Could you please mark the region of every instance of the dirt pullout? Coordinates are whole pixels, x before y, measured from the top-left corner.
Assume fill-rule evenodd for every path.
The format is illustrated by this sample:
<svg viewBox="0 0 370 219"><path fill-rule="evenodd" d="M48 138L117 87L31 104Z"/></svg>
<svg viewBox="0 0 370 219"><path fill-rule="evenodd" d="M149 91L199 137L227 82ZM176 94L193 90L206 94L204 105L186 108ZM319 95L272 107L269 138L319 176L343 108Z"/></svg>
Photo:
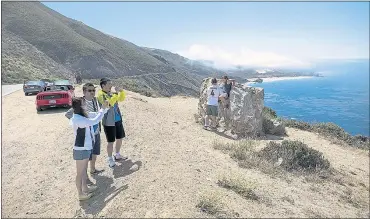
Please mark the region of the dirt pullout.
<svg viewBox="0 0 370 219"><path fill-rule="evenodd" d="M105 172L95 177L99 189L93 199L81 204L76 199L76 191L74 182L75 164L72 157L73 134L64 115L65 110L50 110L37 114L34 103L35 96L24 96L20 90L3 98L2 137L2 211L2 217L155 217L209 217L206 213L202 212L196 207L201 196L208 193L219 193L228 210L242 217L353 217L366 216L369 203L363 200L369 190L368 155L363 151L334 145L312 133L288 129L288 139L297 139L302 140L311 147L323 152L335 168L353 177L353 184L326 182L319 184L305 181L302 177L288 176L287 180L262 173L258 170L241 168L229 156L213 148L213 141L230 142L235 141L205 130L195 122L193 114L197 111L197 99L181 97L165 98L151 98L128 92L127 101L120 104L122 110L127 138L125 139L122 152L129 156L130 160L118 164L113 170L108 168L106 162L105 137L102 133L102 151L97 163L97 168L104 168ZM219 178L231 173L243 176L248 180L255 180L257 193L268 201L260 202L244 199L236 193L216 185ZM268 141L259 141L260 148ZM137 171L130 167L134 165L140 166Z"/></svg>

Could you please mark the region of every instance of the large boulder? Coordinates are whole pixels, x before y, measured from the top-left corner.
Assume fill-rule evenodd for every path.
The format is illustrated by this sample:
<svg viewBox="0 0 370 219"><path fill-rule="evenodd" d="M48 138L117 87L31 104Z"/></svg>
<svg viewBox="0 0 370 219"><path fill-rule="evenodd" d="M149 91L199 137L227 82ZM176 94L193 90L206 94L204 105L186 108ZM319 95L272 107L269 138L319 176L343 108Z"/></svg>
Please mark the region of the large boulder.
<svg viewBox="0 0 370 219"><path fill-rule="evenodd" d="M264 92L263 88L250 87L239 84L236 84L231 91L229 100L219 104L219 115L218 126L223 128L227 131L231 131L231 133L235 134L239 137L257 137L263 135L263 120L262 113L264 105ZM198 107L199 121L204 125L204 117L206 113L207 95L207 90L211 85L211 78L204 79L200 89L200 94Z"/></svg>
<svg viewBox="0 0 370 219"><path fill-rule="evenodd" d="M264 117L263 120L263 126L264 132L265 134L269 134L274 135L281 136L286 134L285 125L280 121L279 120L266 117Z"/></svg>
<svg viewBox="0 0 370 219"><path fill-rule="evenodd" d="M286 134L285 126L283 122L278 120L277 115L275 111L268 107L264 107L262 115L263 117L263 125L264 133L267 134L282 136Z"/></svg>

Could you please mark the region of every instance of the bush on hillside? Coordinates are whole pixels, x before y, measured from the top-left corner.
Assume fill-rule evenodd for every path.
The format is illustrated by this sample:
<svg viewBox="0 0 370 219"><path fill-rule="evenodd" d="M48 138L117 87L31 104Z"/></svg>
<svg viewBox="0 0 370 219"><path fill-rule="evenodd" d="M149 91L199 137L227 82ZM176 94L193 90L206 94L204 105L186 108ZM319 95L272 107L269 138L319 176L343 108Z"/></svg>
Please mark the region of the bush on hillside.
<svg viewBox="0 0 370 219"><path fill-rule="evenodd" d="M350 140L351 136L351 135L346 132L345 131L344 129L333 123L329 122L327 123L319 123L313 124L313 128L315 131L328 137L335 137L340 140L346 141L346 142Z"/></svg>
<svg viewBox="0 0 370 219"><path fill-rule="evenodd" d="M306 131L312 131L313 128L312 125L306 122L296 120L284 119L280 119L280 121L282 121L285 126L288 127L294 128Z"/></svg>
<svg viewBox="0 0 370 219"><path fill-rule="evenodd" d="M268 143L266 147L257 153L258 156L270 162L275 164L281 162L279 166L289 171L295 171L293 170L314 172L323 170L327 170L330 168L330 164L328 160L324 158L322 153L309 147L305 144L299 141L292 141L284 140L281 144L274 142Z"/></svg>
<svg viewBox="0 0 370 219"><path fill-rule="evenodd" d="M316 123L312 124L305 122L301 121L284 119L280 119L286 127L294 128L306 131L311 131L319 133L321 135L330 139L330 141L337 143L337 141L347 144L354 147L365 149L370 149L370 141L369 137L361 135L352 136L339 126L335 124L330 122L326 123Z"/></svg>
<svg viewBox="0 0 370 219"><path fill-rule="evenodd" d="M263 111L262 113L264 114L262 115L270 118L275 118L273 119L277 118L277 116L276 112L272 109L268 107L264 106Z"/></svg>

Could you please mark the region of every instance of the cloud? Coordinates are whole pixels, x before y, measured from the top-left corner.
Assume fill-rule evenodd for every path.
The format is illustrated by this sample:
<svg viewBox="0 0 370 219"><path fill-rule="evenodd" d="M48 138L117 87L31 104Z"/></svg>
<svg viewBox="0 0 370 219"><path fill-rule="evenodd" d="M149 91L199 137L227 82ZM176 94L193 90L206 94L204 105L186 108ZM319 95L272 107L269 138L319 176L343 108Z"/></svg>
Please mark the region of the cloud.
<svg viewBox="0 0 370 219"><path fill-rule="evenodd" d="M273 68L282 67L311 67L310 63L303 62L299 60L291 58L271 52L256 51L246 48L241 48L238 50L234 50L234 51L219 47L199 44L192 44L187 50L176 52L179 54L190 59L197 60L206 60L214 62L214 67L221 68L228 68L238 66L256 66Z"/></svg>

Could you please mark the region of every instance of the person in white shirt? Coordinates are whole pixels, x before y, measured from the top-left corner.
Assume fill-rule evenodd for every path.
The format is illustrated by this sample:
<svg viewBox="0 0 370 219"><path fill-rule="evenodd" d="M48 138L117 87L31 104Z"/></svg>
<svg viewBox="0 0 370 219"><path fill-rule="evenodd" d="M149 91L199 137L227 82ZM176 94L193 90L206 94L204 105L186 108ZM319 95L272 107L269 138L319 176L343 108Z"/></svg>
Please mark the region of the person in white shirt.
<svg viewBox="0 0 370 219"><path fill-rule="evenodd" d="M105 102L102 107L98 112L87 112L86 100L82 97L77 97L72 99L73 116L70 120L70 124L73 128L73 130L75 137L75 141L73 149L73 157L76 162L77 173L76 178L76 185L80 201L87 200L94 194L91 193L98 188L94 185L89 188L87 185L87 168L89 159L91 155L95 139L94 130L94 125L98 124L102 119L104 115L109 109L109 103Z"/></svg>
<svg viewBox="0 0 370 219"><path fill-rule="evenodd" d="M93 112L97 112L100 108L99 104L95 96L96 88L93 83L88 83L84 84L82 89L84 94L83 98L85 99L86 103L86 108L88 113ZM100 124L95 124L94 127L95 134L94 135L95 141L93 146L92 155L89 160L90 160L90 173L91 175L98 174L104 171L105 170L100 170L96 169L95 164L96 164L97 156L100 155L101 142L100 133ZM73 107L66 112L65 116L69 119L71 119L73 115ZM89 179L87 180L89 185L93 184L91 180Z"/></svg>
<svg viewBox="0 0 370 219"><path fill-rule="evenodd" d="M207 93L207 100L206 113L205 120L204 129L208 130L209 126L210 127L214 129L216 128L216 119L218 115L218 108L219 100L220 96L221 98L225 95L222 89L221 90L217 84L217 79L213 78L211 82L213 84L208 88ZM210 117L214 125L210 125L210 120L209 122Z"/></svg>

